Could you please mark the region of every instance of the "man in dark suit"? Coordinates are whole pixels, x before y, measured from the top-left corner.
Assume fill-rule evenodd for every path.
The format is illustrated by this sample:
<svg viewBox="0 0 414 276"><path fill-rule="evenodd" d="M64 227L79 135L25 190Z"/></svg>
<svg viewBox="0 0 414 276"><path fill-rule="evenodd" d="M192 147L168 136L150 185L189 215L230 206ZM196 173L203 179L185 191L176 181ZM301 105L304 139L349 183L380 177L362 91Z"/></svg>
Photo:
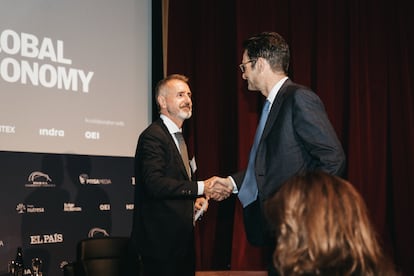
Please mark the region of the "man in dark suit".
<svg viewBox="0 0 414 276"><path fill-rule="evenodd" d="M136 180L134 214L131 241L142 261L142 269L144 276L193 276L195 272L195 255L193 225L194 221L194 211L199 209L208 202L203 196L217 200L222 200L230 195L232 189L218 185L210 187L209 182L214 178L204 181L192 181L195 168L191 170L186 147L181 135L183 122L192 116L192 108L191 91L188 84L188 78L182 75L175 74L167 77L157 84L155 98L159 107L160 117L142 132L138 140L135 158L135 174Z"/></svg>
<svg viewBox="0 0 414 276"><path fill-rule="evenodd" d="M257 246L274 246L274 242L263 214L263 202L278 189L283 182L295 174L306 171L321 170L334 175L342 176L345 170L345 157L343 149L328 118L323 104L318 96L310 89L292 82L287 76L290 57L289 48L286 42L279 34L272 32L259 34L246 40L243 45L244 50L240 69L250 91L259 91L266 99L265 109L262 114L263 120L263 130L259 130L261 123L259 125L251 152L248 167L245 171L237 173L225 179L220 179L226 186L231 181L238 196L243 206L244 223L247 237L251 244ZM276 275L271 266L268 275Z"/></svg>

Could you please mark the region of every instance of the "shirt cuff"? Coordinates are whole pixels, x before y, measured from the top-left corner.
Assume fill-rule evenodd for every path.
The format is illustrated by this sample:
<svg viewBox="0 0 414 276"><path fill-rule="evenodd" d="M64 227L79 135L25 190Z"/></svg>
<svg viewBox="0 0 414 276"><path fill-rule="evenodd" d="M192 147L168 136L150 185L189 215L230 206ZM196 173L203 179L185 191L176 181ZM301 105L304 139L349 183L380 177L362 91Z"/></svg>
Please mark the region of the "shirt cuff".
<svg viewBox="0 0 414 276"><path fill-rule="evenodd" d="M204 181L197 181L198 187L198 195L203 195L204 193Z"/></svg>
<svg viewBox="0 0 414 276"><path fill-rule="evenodd" d="M231 181L233 185L233 193L236 194L238 193L238 189L236 184L234 180L231 176L228 176L228 177Z"/></svg>

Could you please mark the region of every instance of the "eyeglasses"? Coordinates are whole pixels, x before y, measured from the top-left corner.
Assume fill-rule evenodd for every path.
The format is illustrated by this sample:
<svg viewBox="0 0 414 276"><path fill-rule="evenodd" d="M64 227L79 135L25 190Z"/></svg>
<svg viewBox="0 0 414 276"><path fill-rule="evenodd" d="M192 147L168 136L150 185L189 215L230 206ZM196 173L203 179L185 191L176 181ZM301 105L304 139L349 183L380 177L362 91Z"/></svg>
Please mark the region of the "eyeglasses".
<svg viewBox="0 0 414 276"><path fill-rule="evenodd" d="M256 62L256 59L250 59L252 60L248 60L247 62L239 64L239 67L242 73L244 73L246 68L246 66L247 64L252 62Z"/></svg>

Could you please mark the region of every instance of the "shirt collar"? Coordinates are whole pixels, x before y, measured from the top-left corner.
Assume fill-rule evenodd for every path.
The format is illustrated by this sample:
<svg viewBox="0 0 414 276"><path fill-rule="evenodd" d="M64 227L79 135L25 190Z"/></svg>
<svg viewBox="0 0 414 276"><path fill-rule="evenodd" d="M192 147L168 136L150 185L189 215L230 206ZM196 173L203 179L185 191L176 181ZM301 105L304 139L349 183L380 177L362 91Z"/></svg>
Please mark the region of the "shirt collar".
<svg viewBox="0 0 414 276"><path fill-rule="evenodd" d="M166 115L162 114L161 113L160 117L163 121L171 135L177 132L181 132L183 130L179 128L178 127L170 118L169 119Z"/></svg>
<svg viewBox="0 0 414 276"><path fill-rule="evenodd" d="M284 77L284 78L277 82L270 92L268 98L267 96L267 100L270 102L270 106L272 105L275 99L278 92L283 84L288 78L289 77Z"/></svg>

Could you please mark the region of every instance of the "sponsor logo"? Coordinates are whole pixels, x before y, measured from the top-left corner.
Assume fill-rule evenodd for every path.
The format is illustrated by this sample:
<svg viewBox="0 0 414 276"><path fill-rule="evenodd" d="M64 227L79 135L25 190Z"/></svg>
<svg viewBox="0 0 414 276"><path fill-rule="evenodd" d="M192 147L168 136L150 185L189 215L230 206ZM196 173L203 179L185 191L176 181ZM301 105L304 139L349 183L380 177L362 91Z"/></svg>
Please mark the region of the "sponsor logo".
<svg viewBox="0 0 414 276"><path fill-rule="evenodd" d="M44 213L45 211L46 210L42 207L35 207L34 205L30 204L24 205L26 204L20 203L16 206L16 210L19 214L28 213Z"/></svg>
<svg viewBox="0 0 414 276"><path fill-rule="evenodd" d="M111 209L111 205L109 204L100 204L99 207L100 210L103 211L110 211Z"/></svg>
<svg viewBox="0 0 414 276"><path fill-rule="evenodd" d="M64 203L64 212L78 212L82 211L82 208L81 207L77 207L74 203Z"/></svg>
<svg viewBox="0 0 414 276"><path fill-rule="evenodd" d="M92 238L96 236L96 235L105 236L109 236L108 232L104 229L100 228L95 227L97 228L93 228L89 231L88 236L90 238Z"/></svg>
<svg viewBox="0 0 414 276"><path fill-rule="evenodd" d="M35 171L30 174L28 178L28 182L30 182L25 185L27 187L55 187L55 184L51 183L52 181L52 179L48 175L44 173L39 171Z"/></svg>
<svg viewBox="0 0 414 276"><path fill-rule="evenodd" d="M0 125L0 133L13 134L15 133L15 126L5 125Z"/></svg>
<svg viewBox="0 0 414 276"><path fill-rule="evenodd" d="M126 210L134 210L134 204L126 204L125 206Z"/></svg>
<svg viewBox="0 0 414 276"><path fill-rule="evenodd" d="M31 235L30 238L30 243L31 245L46 244L63 243L64 240L63 235L64 234L58 233L52 233L54 234L49 234Z"/></svg>
<svg viewBox="0 0 414 276"><path fill-rule="evenodd" d="M100 138L100 133L95 131L86 131L85 134L84 133L86 139L99 140Z"/></svg>
<svg viewBox="0 0 414 276"><path fill-rule="evenodd" d="M39 135L42 136L59 137L64 137L65 135L64 130L60 130L53 128L48 129L46 128L40 128L39 131Z"/></svg>
<svg viewBox="0 0 414 276"><path fill-rule="evenodd" d="M26 206L24 204L20 203L19 203L16 208L16 211L20 214L21 214L25 213L26 209Z"/></svg>
<svg viewBox="0 0 414 276"><path fill-rule="evenodd" d="M111 179L90 179L88 175L89 174L83 174L79 175L80 184L99 185L105 185L112 184L112 183Z"/></svg>
<svg viewBox="0 0 414 276"><path fill-rule="evenodd" d="M64 260L60 262L59 267L59 268L63 270L65 266L69 264L69 262L65 260Z"/></svg>

